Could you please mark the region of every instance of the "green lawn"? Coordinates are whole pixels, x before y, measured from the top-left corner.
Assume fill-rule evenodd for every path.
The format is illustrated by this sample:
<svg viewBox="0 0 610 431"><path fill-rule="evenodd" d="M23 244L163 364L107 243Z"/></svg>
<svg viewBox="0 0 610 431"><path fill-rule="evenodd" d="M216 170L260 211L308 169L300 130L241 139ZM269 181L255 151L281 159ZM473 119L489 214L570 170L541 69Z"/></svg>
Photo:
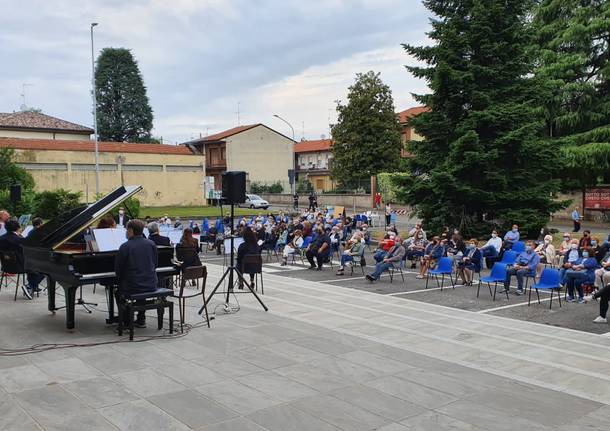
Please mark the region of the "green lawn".
<svg viewBox="0 0 610 431"><path fill-rule="evenodd" d="M199 207L195 206L191 207L185 206L170 206L168 207L142 207L140 210L140 217L143 218L147 217L156 218L163 216L166 214L171 218L179 217L183 219L189 218L215 217L220 216L220 208L216 206ZM260 214L263 215L267 213L267 211L260 209L261 210L242 208L235 208L235 216L256 215ZM223 206L223 213L225 216L229 214L230 210L230 206Z"/></svg>

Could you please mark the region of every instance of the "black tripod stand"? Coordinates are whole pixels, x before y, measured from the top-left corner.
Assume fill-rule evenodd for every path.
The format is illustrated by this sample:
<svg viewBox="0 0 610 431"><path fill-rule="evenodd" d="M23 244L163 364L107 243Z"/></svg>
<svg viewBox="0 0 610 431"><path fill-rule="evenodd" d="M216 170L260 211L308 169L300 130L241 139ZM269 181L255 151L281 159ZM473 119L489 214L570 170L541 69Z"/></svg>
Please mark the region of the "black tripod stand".
<svg viewBox="0 0 610 431"><path fill-rule="evenodd" d="M234 204L231 202L230 219L230 228L231 232L230 239L230 263L223 275L214 288L198 312L200 316L219 288L223 283L226 277L228 276L228 288L226 292L226 307L229 303L229 295L233 292L234 278L234 272L237 276L237 279L247 287L261 305L265 311L268 311L268 307L264 304L252 287L244 278L238 267L237 269L234 261L235 257L233 228L234 224Z"/></svg>

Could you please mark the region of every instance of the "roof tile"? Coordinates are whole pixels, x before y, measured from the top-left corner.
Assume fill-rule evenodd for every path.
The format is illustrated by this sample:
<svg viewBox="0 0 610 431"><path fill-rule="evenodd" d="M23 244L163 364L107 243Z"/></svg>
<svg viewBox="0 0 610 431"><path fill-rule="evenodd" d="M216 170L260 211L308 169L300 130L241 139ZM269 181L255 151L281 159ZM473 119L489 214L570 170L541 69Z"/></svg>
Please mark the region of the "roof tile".
<svg viewBox="0 0 610 431"><path fill-rule="evenodd" d="M0 148L9 147L25 150L46 150L95 152L95 147L94 141L86 140L63 140L41 139L3 138L0 137ZM162 154L187 155L191 155L194 153L186 146L179 146L159 144L133 143L115 142L98 142L98 152L135 153Z"/></svg>
<svg viewBox="0 0 610 431"><path fill-rule="evenodd" d="M41 113L28 111L10 113L0 113L0 129L39 129L63 131L81 132L90 134L94 131L90 128L73 123Z"/></svg>
<svg viewBox="0 0 610 431"><path fill-rule="evenodd" d="M424 106L419 106L417 107L413 107L405 110L398 113L399 117L399 121L402 125L403 124L407 123L411 118L416 116L424 112L427 112L431 110L428 107Z"/></svg>
<svg viewBox="0 0 610 431"><path fill-rule="evenodd" d="M322 139L320 140L315 140L303 141L299 142L294 145L294 152L297 153L313 152L320 151L328 151L331 149L333 142L331 139Z"/></svg>

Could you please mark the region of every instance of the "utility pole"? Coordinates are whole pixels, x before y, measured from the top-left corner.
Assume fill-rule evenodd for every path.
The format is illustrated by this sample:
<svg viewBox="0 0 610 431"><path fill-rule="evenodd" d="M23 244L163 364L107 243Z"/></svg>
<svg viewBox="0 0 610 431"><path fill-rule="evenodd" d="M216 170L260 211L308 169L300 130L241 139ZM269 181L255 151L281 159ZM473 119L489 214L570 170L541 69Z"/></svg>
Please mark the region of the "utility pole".
<svg viewBox="0 0 610 431"><path fill-rule="evenodd" d="M99 159L97 116L96 88L95 81L94 43L93 34L93 28L99 24L94 22L95 23L91 23L90 29L91 41L91 57L92 79L92 100L93 106L94 128L94 137L95 159L96 190L96 199L99 199L100 191Z"/></svg>

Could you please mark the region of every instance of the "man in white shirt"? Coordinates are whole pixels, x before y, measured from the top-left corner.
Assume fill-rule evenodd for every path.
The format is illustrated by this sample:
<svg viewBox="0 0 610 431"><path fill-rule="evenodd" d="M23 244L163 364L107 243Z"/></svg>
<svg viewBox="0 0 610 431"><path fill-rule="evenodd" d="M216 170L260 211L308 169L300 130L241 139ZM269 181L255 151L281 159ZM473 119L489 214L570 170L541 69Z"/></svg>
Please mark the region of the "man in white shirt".
<svg viewBox="0 0 610 431"><path fill-rule="evenodd" d="M1 211L0 209L0 236L1 236L7 233L7 231L5 227L5 223L10 219L10 215L7 211L2 209Z"/></svg>
<svg viewBox="0 0 610 431"><path fill-rule="evenodd" d="M499 256L501 250L502 244L502 239L498 235L497 230L493 230L491 236L491 237L480 250L481 254L483 258L494 258Z"/></svg>

